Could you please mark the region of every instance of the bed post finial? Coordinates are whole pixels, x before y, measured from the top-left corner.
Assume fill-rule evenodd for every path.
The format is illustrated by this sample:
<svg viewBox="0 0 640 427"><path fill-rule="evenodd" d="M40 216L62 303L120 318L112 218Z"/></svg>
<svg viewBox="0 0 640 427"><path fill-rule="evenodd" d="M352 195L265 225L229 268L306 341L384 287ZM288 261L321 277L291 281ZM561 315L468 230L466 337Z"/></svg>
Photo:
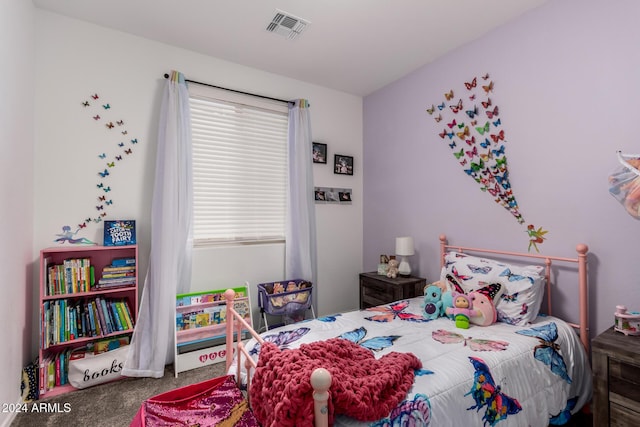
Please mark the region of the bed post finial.
<svg viewBox="0 0 640 427"><path fill-rule="evenodd" d="M314 410L314 414L315 426L328 426L328 408L327 404L329 397L329 393L328 391L331 385L332 380L331 375L327 369L323 368L317 368L311 373L310 382L313 388Z"/></svg>
<svg viewBox="0 0 640 427"><path fill-rule="evenodd" d="M578 255L579 296L580 308L580 338L588 354L589 351L590 337L588 322L588 299L587 258L588 246L585 244L578 244L576 248Z"/></svg>

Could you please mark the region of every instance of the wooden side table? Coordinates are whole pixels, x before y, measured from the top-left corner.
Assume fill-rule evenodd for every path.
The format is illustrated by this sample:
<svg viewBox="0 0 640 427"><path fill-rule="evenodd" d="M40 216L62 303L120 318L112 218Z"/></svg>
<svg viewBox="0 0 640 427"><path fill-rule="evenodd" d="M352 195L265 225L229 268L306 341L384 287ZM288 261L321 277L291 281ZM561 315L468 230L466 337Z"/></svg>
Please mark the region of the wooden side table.
<svg viewBox="0 0 640 427"><path fill-rule="evenodd" d="M413 276L407 277L388 278L386 275L378 275L377 272L360 273L360 309L387 304L398 300L411 298L422 295L427 279Z"/></svg>
<svg viewBox="0 0 640 427"><path fill-rule="evenodd" d="M592 361L594 390L592 406L594 426L637 426L640 419L640 336L628 336L616 331L612 327L595 338L592 342Z"/></svg>

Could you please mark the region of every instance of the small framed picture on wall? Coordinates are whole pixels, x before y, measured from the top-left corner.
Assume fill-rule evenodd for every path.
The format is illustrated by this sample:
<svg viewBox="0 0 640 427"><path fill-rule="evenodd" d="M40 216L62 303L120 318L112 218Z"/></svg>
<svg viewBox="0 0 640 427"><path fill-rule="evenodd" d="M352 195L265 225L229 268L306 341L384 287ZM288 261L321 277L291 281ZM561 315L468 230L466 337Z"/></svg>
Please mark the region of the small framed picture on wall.
<svg viewBox="0 0 640 427"><path fill-rule="evenodd" d="M334 173L337 174L349 175L353 175L353 157L344 155L336 154L334 158Z"/></svg>
<svg viewBox="0 0 640 427"><path fill-rule="evenodd" d="M327 164L327 144L315 142L313 142L313 163Z"/></svg>

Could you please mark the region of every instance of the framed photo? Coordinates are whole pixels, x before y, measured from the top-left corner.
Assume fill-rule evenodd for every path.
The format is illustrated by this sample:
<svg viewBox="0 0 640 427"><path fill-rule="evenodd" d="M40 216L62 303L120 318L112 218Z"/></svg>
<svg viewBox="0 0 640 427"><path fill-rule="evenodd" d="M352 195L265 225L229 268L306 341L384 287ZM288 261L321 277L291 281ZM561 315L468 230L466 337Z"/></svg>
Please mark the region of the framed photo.
<svg viewBox="0 0 640 427"><path fill-rule="evenodd" d="M337 174L349 175L353 175L353 156L348 156L337 154L335 154L334 161L334 173Z"/></svg>
<svg viewBox="0 0 640 427"><path fill-rule="evenodd" d="M313 142L313 163L327 164L327 144L315 142Z"/></svg>

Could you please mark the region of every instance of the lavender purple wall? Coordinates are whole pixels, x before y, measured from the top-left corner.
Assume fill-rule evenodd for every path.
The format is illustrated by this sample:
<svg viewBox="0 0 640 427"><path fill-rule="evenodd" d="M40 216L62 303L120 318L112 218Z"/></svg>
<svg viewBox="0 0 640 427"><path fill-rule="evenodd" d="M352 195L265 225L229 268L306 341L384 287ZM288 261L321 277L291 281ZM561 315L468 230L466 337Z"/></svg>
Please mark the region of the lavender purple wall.
<svg viewBox="0 0 640 427"><path fill-rule="evenodd" d="M591 335L595 336L612 325L615 306L622 303L640 311L640 222L631 217L608 192L608 175L617 167L616 150L640 154L638 127L640 84L640 3L635 0L602 1L596 0L567 0L550 2L364 98L364 216L363 269L375 270L379 254L393 254L395 236L412 235L416 242L416 255L411 259L414 271L430 280L438 280L438 235L445 232L454 244L527 252L528 238L524 227L462 171L446 142L437 135L445 128L444 121L437 123L424 110L442 99L444 92L455 87L462 96L464 84L474 76L489 73L495 85L491 98L500 108L500 116L507 140L505 144L512 189L527 224L531 223L549 230L546 241L540 246L541 254L574 256L576 243L587 243L590 248L589 260ZM561 314L572 313L577 304L577 294L562 289L553 296ZM560 281L572 278L570 273L560 272ZM457 29L452 18L451 32ZM425 44L438 42L425 39Z"/></svg>

